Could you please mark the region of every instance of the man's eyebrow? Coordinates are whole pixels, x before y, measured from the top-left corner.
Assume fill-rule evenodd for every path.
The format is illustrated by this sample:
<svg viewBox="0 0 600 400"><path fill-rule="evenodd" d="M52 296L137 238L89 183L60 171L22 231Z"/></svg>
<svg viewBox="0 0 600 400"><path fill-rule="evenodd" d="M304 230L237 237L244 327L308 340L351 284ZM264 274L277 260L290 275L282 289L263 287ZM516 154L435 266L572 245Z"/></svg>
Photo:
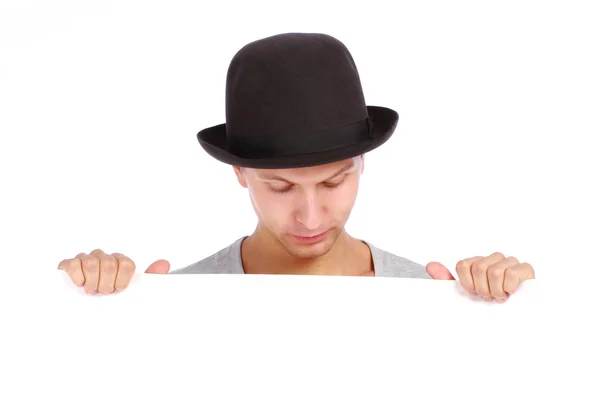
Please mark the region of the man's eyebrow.
<svg viewBox="0 0 600 400"><path fill-rule="evenodd" d="M354 162L352 162L348 164L339 169L336 173L327 178L326 181L334 178L342 174L342 173L349 172L349 171L354 169L356 167L355 166Z"/></svg>
<svg viewBox="0 0 600 400"><path fill-rule="evenodd" d="M263 180L277 180L285 182L289 184L294 184L294 183L280 176L273 174L268 173L266 174L261 174L260 173L259 178ZM353 162L346 165L341 168L335 173L324 180L326 181L332 179L354 168L355 166Z"/></svg>

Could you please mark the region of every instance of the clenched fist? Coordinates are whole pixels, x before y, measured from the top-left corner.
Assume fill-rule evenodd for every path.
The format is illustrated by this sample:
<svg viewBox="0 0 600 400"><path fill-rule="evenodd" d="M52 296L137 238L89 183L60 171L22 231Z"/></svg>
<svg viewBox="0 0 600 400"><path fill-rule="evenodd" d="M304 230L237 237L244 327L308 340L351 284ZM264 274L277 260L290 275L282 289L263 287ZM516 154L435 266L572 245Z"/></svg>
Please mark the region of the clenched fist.
<svg viewBox="0 0 600 400"><path fill-rule="evenodd" d="M461 286L472 295L481 297L486 301L496 300L503 303L515 292L520 284L526 280L535 279L535 272L531 264L521 262L513 256L506 257L500 252L496 252L486 257L478 256L463 259L457 263L456 269ZM438 262L429 262L425 268L433 279L442 280L455 280L449 270L442 264Z"/></svg>
<svg viewBox="0 0 600 400"><path fill-rule="evenodd" d="M58 269L65 271L70 277L74 284L85 289L86 293L91 294L99 293L106 294L112 293L116 290L123 290L127 288L135 272L136 268L135 263L128 257L120 253L107 254L100 249L96 249L89 254L83 253L78 254L75 258L67 259L60 262ZM150 273L167 274L170 269L170 265L168 261L164 260L157 260L148 267L145 272Z"/></svg>

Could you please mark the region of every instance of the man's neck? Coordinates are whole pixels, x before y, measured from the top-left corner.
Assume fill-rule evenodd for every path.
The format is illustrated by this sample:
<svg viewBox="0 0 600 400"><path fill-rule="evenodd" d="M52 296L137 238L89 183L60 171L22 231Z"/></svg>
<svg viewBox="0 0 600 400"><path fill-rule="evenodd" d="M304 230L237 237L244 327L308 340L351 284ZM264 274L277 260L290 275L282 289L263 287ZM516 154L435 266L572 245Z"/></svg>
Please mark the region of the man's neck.
<svg viewBox="0 0 600 400"><path fill-rule="evenodd" d="M242 262L245 272L251 274L293 274L320 275L357 275L368 274L372 268L370 252L363 243L352 237L343 229L329 252L316 258L301 258L290 255L280 243L268 233L258 227L254 233L242 242Z"/></svg>

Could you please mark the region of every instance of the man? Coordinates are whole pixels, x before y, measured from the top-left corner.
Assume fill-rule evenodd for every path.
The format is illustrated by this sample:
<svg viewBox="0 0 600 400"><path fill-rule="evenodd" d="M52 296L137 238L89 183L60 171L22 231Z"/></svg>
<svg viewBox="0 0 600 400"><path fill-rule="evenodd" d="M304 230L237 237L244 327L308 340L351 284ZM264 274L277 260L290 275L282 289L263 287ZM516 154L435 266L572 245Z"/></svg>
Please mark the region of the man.
<svg viewBox="0 0 600 400"><path fill-rule="evenodd" d="M255 231L205 259L172 273L297 274L454 279L448 269L439 263L431 262L426 267L382 250L367 242L350 236L344 228L355 203L364 166L364 155L386 142L395 130L399 115L389 108L366 105L360 80L353 58L343 43L326 34L286 33L261 39L244 46L233 58L228 69L226 87L226 123L204 129L196 135L202 148L216 160L232 165L239 184L248 189L258 221ZM495 252L487 257L479 256L466 258L457 264L457 274L462 287L471 294L490 300L505 301L522 281L535 278L531 265ZM135 270L134 262L121 253L107 254L98 249L89 254L81 253L60 263L58 268L67 272L76 285L85 287L88 293L109 293L127 288ZM171 265L165 260L158 260L147 268L146 273L169 273Z"/></svg>

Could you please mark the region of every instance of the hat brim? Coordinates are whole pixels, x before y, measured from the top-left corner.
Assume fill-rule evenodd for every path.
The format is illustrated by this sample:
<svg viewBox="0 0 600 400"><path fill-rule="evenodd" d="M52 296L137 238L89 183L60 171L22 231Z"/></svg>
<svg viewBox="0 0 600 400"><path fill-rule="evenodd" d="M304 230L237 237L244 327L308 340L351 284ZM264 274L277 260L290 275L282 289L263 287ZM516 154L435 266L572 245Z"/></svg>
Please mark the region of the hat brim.
<svg viewBox="0 0 600 400"><path fill-rule="evenodd" d="M326 151L311 153L276 157L258 158L241 158L227 151L226 123L201 130L197 135L197 139L204 150L215 159L227 164L241 167L266 169L300 168L321 165L340 161L372 151L386 142L395 131L399 117L397 112L389 108L376 106L367 106L367 111L373 122L373 133L372 138L362 142Z"/></svg>

